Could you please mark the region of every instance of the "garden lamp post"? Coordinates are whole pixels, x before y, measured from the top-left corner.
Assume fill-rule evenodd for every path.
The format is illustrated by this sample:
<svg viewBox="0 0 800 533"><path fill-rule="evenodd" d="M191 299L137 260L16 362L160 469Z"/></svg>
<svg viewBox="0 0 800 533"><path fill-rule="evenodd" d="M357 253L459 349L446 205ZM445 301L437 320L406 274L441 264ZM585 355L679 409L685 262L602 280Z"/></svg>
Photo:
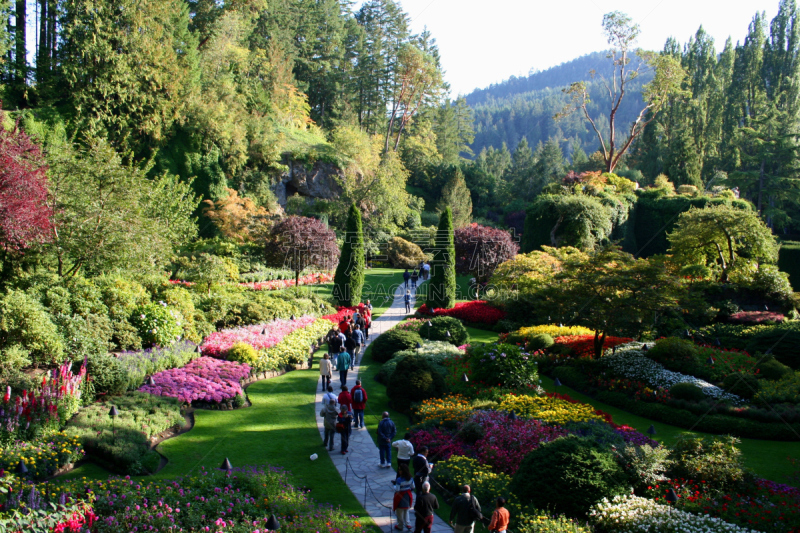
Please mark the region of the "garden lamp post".
<svg viewBox="0 0 800 533"><path fill-rule="evenodd" d="M676 503L677 502L679 498L674 489L670 488L667 492L666 498L668 502L672 503Z"/></svg>
<svg viewBox="0 0 800 533"><path fill-rule="evenodd" d="M156 384L156 383L152 375L148 377L146 384L149 386L155 386Z"/></svg>
<svg viewBox="0 0 800 533"><path fill-rule="evenodd" d="M657 432L655 427L651 424L652 425L648 428L647 433L652 436L656 435Z"/></svg>
<svg viewBox="0 0 800 533"><path fill-rule="evenodd" d="M26 476L29 472L27 468L24 460L20 459L15 469L16 473L22 476Z"/></svg>
<svg viewBox="0 0 800 533"><path fill-rule="evenodd" d="M466 373L464 373L461 378L461 381L464 382L469 382L469 379Z"/></svg>
<svg viewBox="0 0 800 533"><path fill-rule="evenodd" d="M231 472L233 468L231 463L227 457L226 457L221 466L220 469L226 472L226 476L228 476L229 477Z"/></svg>
<svg viewBox="0 0 800 533"><path fill-rule="evenodd" d="M112 421L112 439L115 443L115 419L119 414L119 413L116 407L112 405L112 406L109 412L109 416L111 417Z"/></svg>
<svg viewBox="0 0 800 533"><path fill-rule="evenodd" d="M717 347L721 346L721 343L718 337L716 337L715 340L715 344Z"/></svg>
<svg viewBox="0 0 800 533"><path fill-rule="evenodd" d="M268 331L266 327L262 329L261 334L262 335L267 335L268 333Z"/></svg>
<svg viewBox="0 0 800 533"><path fill-rule="evenodd" d="M642 351L647 352L649 349L647 344L645 342L642 347Z"/></svg>
<svg viewBox="0 0 800 533"><path fill-rule="evenodd" d="M201 345L197 345L196 350L195 348L196 353L202 354L202 350Z"/></svg>
<svg viewBox="0 0 800 533"><path fill-rule="evenodd" d="M616 345L612 347L612 354L615 354L616 352L617 347Z"/></svg>
<svg viewBox="0 0 800 533"><path fill-rule="evenodd" d="M558 393L558 388L562 386L562 384L559 378L557 376L554 381L554 385L556 393Z"/></svg>
<svg viewBox="0 0 800 533"><path fill-rule="evenodd" d="M706 362L710 365L713 365L715 361L714 361L713 357L709 356Z"/></svg>
<svg viewBox="0 0 800 533"><path fill-rule="evenodd" d="M451 334L449 330L447 330L446 333L446 337L449 338L451 337Z"/></svg>
<svg viewBox="0 0 800 533"><path fill-rule="evenodd" d="M267 521L265 525L265 529L269 531L275 531L279 530L280 526L279 522L274 514L272 514Z"/></svg>
<svg viewBox="0 0 800 533"><path fill-rule="evenodd" d="M515 410L512 410L508 416L509 420L514 421L516 421L518 417L517 416L515 412Z"/></svg>
<svg viewBox="0 0 800 533"><path fill-rule="evenodd" d="M295 315L293 313L290 317L290 320L295 321L296 319Z"/></svg>
<svg viewBox="0 0 800 533"><path fill-rule="evenodd" d="M691 337L691 333L687 328L684 332L685 337Z"/></svg>

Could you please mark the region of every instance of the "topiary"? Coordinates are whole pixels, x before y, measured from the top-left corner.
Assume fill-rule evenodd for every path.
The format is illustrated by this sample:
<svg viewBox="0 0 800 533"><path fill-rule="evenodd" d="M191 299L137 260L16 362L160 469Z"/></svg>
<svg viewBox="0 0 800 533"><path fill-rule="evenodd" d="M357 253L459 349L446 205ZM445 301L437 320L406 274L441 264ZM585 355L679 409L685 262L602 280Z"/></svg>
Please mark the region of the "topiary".
<svg viewBox="0 0 800 533"><path fill-rule="evenodd" d="M428 258L419 246L411 242L405 240L399 237L393 237L388 243L388 255L389 261L394 268L404 268L408 269L417 267L423 261Z"/></svg>
<svg viewBox="0 0 800 533"><path fill-rule="evenodd" d="M387 387L387 394L393 407L398 410L404 412L408 411L414 402L420 402L430 398L442 396L446 391L445 379L440 373L436 371L426 358L421 356L406 356L397 366Z"/></svg>
<svg viewBox="0 0 800 533"><path fill-rule="evenodd" d="M392 358L396 352L416 347L418 343L422 345L422 337L416 332L399 329L395 328L383 334L379 335L371 345L371 354L374 361L383 363Z"/></svg>
<svg viewBox="0 0 800 533"><path fill-rule="evenodd" d="M678 383L669 388L670 395L674 398L696 402L705 400L706 396L700 387L693 383L683 382L685 383Z"/></svg>
<svg viewBox="0 0 800 533"><path fill-rule="evenodd" d="M698 351L696 345L690 341L673 337L667 337L656 341L655 345L650 348L645 354L649 358L655 361L663 364L672 361L682 360L693 361Z"/></svg>
<svg viewBox="0 0 800 533"><path fill-rule="evenodd" d="M230 347L227 353L227 360L248 364L252 367L258 360L259 356L255 348L248 344L243 342L237 342Z"/></svg>
<svg viewBox="0 0 800 533"><path fill-rule="evenodd" d="M113 395L120 394L126 390L128 386L128 376L121 362L115 356L105 354L103 355L97 355L87 358L87 374L94 385L95 393L103 393Z"/></svg>
<svg viewBox="0 0 800 533"><path fill-rule="evenodd" d="M726 391L746 399L752 399L759 389L758 379L752 374L735 372L726 376L721 387Z"/></svg>
<svg viewBox="0 0 800 533"><path fill-rule="evenodd" d="M788 375L792 374L793 370L789 367L772 358L770 358L759 364L757 368L758 372L758 376L768 380L779 380Z"/></svg>
<svg viewBox="0 0 800 533"><path fill-rule="evenodd" d="M458 319L451 317L442 316L433 318L424 324L420 329L419 333L423 339L435 341L444 341L456 346L461 346L469 342L469 335L463 323ZM446 335L450 333L449 337ZM428 322L431 324L429 327Z"/></svg>
<svg viewBox="0 0 800 533"><path fill-rule="evenodd" d="M542 333L544 334L538 334L529 339L527 343L526 348L530 351L534 351L548 348L554 344L553 338L550 335Z"/></svg>
<svg viewBox="0 0 800 533"><path fill-rule="evenodd" d="M530 501L536 508L549 510L555 513L563 513L571 517L585 517L591 505L605 497L611 498L628 492L627 477L610 451L604 450L601 445L588 439L571 436L559 438L528 453L523 460L518 471L513 477L510 487L511 491L522 501Z"/></svg>

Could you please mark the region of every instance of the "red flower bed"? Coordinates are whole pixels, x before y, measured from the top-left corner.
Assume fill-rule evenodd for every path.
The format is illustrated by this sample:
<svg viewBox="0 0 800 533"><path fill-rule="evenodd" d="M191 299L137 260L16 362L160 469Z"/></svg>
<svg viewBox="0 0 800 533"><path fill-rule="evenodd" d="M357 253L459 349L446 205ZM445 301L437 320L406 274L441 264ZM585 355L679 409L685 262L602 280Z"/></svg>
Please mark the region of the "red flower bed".
<svg viewBox="0 0 800 533"><path fill-rule="evenodd" d="M506 317L506 313L500 309L492 306L487 301L478 300L473 301L457 303L452 309L435 308L433 311L424 303L418 310L418 314L425 315L448 316L456 318L466 322L493 325Z"/></svg>
<svg viewBox="0 0 800 533"><path fill-rule="evenodd" d="M554 340L555 343L569 347L575 357L593 357L595 353L594 342L594 335L580 335L578 336L566 336L556 337ZM616 346L632 342L632 338L625 338L608 336L605 338L604 349L610 349Z"/></svg>
<svg viewBox="0 0 800 533"><path fill-rule="evenodd" d="M767 322L772 322L781 323L785 318L783 314L769 311L741 311L730 316L728 320L732 323L743 324L748 324L752 325L757 324L761 324Z"/></svg>
<svg viewBox="0 0 800 533"><path fill-rule="evenodd" d="M365 307L363 303L357 306L343 307L337 307L338 310L337 313L332 314L321 317L322 318L327 319L335 323L335 324L339 324L345 317L351 317L356 310L362 313L365 311Z"/></svg>

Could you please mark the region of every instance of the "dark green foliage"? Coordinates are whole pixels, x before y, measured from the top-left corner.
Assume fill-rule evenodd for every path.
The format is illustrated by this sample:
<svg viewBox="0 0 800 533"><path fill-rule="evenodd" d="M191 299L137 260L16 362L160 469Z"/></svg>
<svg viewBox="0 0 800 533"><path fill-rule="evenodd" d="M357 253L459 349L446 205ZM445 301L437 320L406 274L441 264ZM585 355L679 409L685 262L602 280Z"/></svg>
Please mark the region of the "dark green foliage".
<svg viewBox="0 0 800 533"><path fill-rule="evenodd" d="M624 438L618 433L614 429L611 425L600 421L593 420L589 421L567 423L564 428L575 435L598 443L604 450L610 450L614 447L621 449L625 444Z"/></svg>
<svg viewBox="0 0 800 533"><path fill-rule="evenodd" d="M377 337L371 345L372 349L372 356L375 361L383 363L392 358L396 352L417 347L417 343L422 344L422 337L416 332L399 329L395 328Z"/></svg>
<svg viewBox="0 0 800 533"><path fill-rule="evenodd" d="M628 489L626 476L613 455L598 443L591 440L571 436L557 439L530 452L524 459L512 480L510 488L515 495L541 509L549 509L553 512L565 514L570 517L585 517L590 506L605 497L609 498L626 493Z"/></svg>
<svg viewBox="0 0 800 533"><path fill-rule="evenodd" d="M407 356L417 356L426 358L435 370L446 378L449 372L445 364L446 360L455 356L460 356L462 353L455 347L447 342L437 341L426 341L422 344L422 348L413 348L396 352L393 357L383 364L375 379L381 383L388 384L398 364Z"/></svg>
<svg viewBox="0 0 800 533"><path fill-rule="evenodd" d="M795 291L800 291L800 242L795 242L787 241L780 244L779 257L777 265L781 271L786 272L789 276L789 280Z"/></svg>
<svg viewBox="0 0 800 533"><path fill-rule="evenodd" d="M436 317L424 323L419 332L421 337L426 340L439 341L444 341L456 346L461 346L469 342L469 335L465 327L461 321L452 317ZM450 334L449 338L447 335L448 331ZM430 327L427 322L430 322Z"/></svg>
<svg viewBox="0 0 800 533"><path fill-rule="evenodd" d="M670 458L675 461L670 471L670 477L690 479L706 482L712 490L736 489L742 485L746 478L746 473L742 461L741 452L736 448L737 440L732 437L716 437L704 438L689 434L682 434L672 448Z"/></svg>
<svg viewBox="0 0 800 533"><path fill-rule="evenodd" d="M479 423L470 421L462 425L459 431L459 435L466 443L473 444L484 437L485 431L483 427Z"/></svg>
<svg viewBox="0 0 800 533"><path fill-rule="evenodd" d="M539 249L543 245L556 247L563 246L572 246L583 249L591 249L611 235L612 228L611 213L599 200L593 197L580 195L540 195L528 209L526 215L521 250L524 253Z"/></svg>
<svg viewBox="0 0 800 533"><path fill-rule="evenodd" d="M678 362L693 360L698 352L697 347L693 342L675 337L666 337L668 338L658 339L655 344L650 348L646 354L647 357L662 364L669 365L671 361Z"/></svg>
<svg viewBox="0 0 800 533"><path fill-rule="evenodd" d="M753 336L747 344L747 351L750 353L772 353L778 361L796 370L800 368L800 326L793 324L787 324L768 327Z"/></svg>
<svg viewBox="0 0 800 533"><path fill-rule="evenodd" d="M495 343L489 344L483 343L469 348L467 354L471 371L470 379L482 385L489 387L498 387L519 388L538 384L538 372L537 367L533 360L516 345Z"/></svg>
<svg viewBox="0 0 800 533"><path fill-rule="evenodd" d="M669 388L670 395L674 398L697 402L706 399L706 396L700 387L692 383L677 383Z"/></svg>
<svg viewBox="0 0 800 533"><path fill-rule="evenodd" d="M526 347L529 351L534 351L548 348L554 344L553 337L547 334L543 333L535 335L528 340Z"/></svg>
<svg viewBox="0 0 800 533"><path fill-rule="evenodd" d="M0 301L0 341L5 346L19 345L28 351L33 362L38 365L49 365L62 362L66 355L64 341L50 315L38 301L21 290L11 290Z"/></svg>
<svg viewBox="0 0 800 533"><path fill-rule="evenodd" d="M731 393L746 399L752 399L759 389L758 379L754 375L747 373L740 373L736 372L726 376L723 381L722 388Z"/></svg>
<svg viewBox="0 0 800 533"><path fill-rule="evenodd" d="M789 367L772 358L770 358L757 365L758 374L761 378L769 380L779 380L788 375L792 374L793 370Z"/></svg>
<svg viewBox="0 0 800 533"><path fill-rule="evenodd" d="M457 285L456 281L455 264L456 257L455 253L453 220L451 208L447 207L441 215L438 230L436 236L436 246L434 250L434 256L431 262L431 278L429 283L427 304L428 308L451 308L455 305Z"/></svg>
<svg viewBox="0 0 800 533"><path fill-rule="evenodd" d="M128 389L128 378L124 368L117 358L111 355L104 354L89 357L87 361L87 373L94 386L96 393L114 395L120 394Z"/></svg>
<svg viewBox="0 0 800 533"><path fill-rule="evenodd" d="M588 391L589 385L589 381L584 373L577 369L567 366L559 366L552 369L552 378L559 378L563 385L565 385L580 391ZM544 372L548 369L540 362L540 371Z"/></svg>
<svg viewBox="0 0 800 533"><path fill-rule="evenodd" d="M364 281L364 265L365 257L361 215L359 210L354 203L349 210L345 235L341 255L334 279L334 295L337 299L340 306L350 306L360 304Z"/></svg>
<svg viewBox="0 0 800 533"><path fill-rule="evenodd" d="M419 402L431 398L442 396L446 391L445 379L424 356L406 356L397 366L387 387L387 394L393 407L399 411L405 412L409 410L412 403ZM373 358L375 353L373 347Z"/></svg>

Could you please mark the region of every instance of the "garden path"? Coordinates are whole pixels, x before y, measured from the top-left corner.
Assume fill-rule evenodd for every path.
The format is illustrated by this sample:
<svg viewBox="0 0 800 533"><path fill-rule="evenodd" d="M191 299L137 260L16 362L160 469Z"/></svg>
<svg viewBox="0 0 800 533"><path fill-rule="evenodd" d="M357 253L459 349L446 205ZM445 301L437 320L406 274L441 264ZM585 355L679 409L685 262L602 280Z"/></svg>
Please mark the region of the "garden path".
<svg viewBox="0 0 800 533"><path fill-rule="evenodd" d="M394 493L392 482L396 476L394 468L380 468L378 449L368 431L354 429L350 437L348 452L345 456L340 453L339 436L335 439L336 445L330 454L332 461L350 489L377 525L384 531L388 533L392 530L395 523L395 517L391 509ZM403 299L405 291L404 285L400 285L394 294L394 300L391 306L379 317L373 321L368 344L380 335L395 326L407 316ZM453 529L436 515L431 533L452 533ZM347 377L348 387L354 386L360 366L357 364ZM324 432L322 418L317 416L317 425L322 438ZM318 389L316 395L317 406L322 406L322 392ZM409 516L413 526L415 518L412 511ZM335 381L339 382L338 373L334 371ZM413 290L411 298L416 298ZM336 393L338 388L334 386Z"/></svg>

